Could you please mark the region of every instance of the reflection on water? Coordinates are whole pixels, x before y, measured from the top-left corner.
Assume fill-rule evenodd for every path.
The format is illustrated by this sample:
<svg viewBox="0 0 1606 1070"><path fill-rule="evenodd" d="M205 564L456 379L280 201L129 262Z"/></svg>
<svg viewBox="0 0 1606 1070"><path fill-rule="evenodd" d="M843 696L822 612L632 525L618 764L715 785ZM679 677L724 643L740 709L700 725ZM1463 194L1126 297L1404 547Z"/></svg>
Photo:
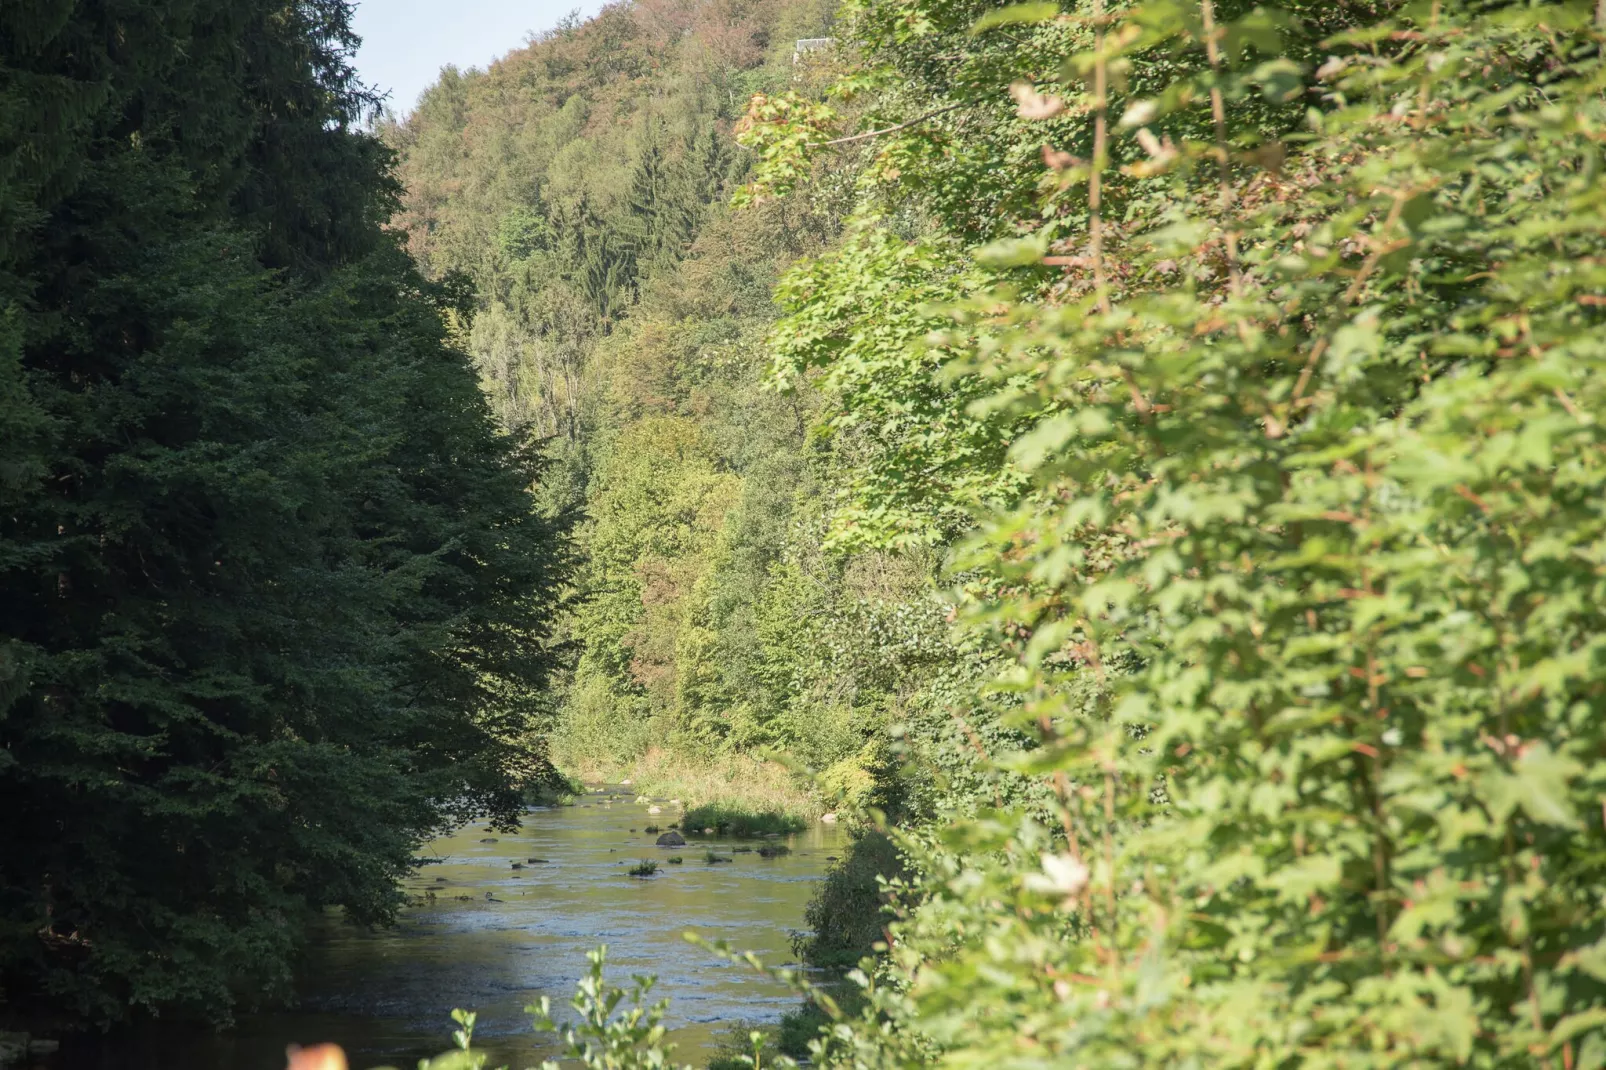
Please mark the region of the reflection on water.
<svg viewBox="0 0 1606 1070"><path fill-rule="evenodd" d="M608 977L623 984L633 972L657 975L654 997L671 999L670 1025L685 1061L702 1062L731 1023L775 1020L796 1002L783 987L749 971L721 963L681 938L689 930L758 952L774 965L790 961L789 931L801 926L804 906L838 843L835 826L818 826L786 840L793 853L770 859L728 850L744 841L717 841L733 863L707 866L698 836L685 848L657 849L643 827L678 820L673 807L654 817L623 788L617 793L586 796L576 806L531 810L520 833L505 836L475 825L429 845L425 857L439 859L408 883L414 897L433 891L436 901L408 909L396 930L366 933L332 920L316 938L297 1010L250 1016L225 1036L158 1030L96 1042L69 1042L56 1066L80 1070L280 1070L286 1043L334 1041L348 1048L356 1068L385 1064L406 1068L448 1046L454 1006L478 1011L477 1041L494 1056L490 1065L530 1066L556 1051L548 1039L534 1036L523 1008L544 994L564 1013L575 982L586 970L585 951L603 942L609 947ZM631 878L624 871L642 858L661 863L653 878Z"/></svg>

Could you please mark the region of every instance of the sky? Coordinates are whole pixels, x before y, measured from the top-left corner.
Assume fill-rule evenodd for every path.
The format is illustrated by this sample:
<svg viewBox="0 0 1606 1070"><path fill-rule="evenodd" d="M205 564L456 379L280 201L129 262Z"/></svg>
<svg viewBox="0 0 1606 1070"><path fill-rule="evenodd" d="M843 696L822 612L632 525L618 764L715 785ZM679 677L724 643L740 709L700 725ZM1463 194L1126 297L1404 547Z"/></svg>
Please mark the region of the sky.
<svg viewBox="0 0 1606 1070"><path fill-rule="evenodd" d="M411 111L422 91L435 81L442 66L486 67L492 60L524 44L528 34L552 28L567 12L579 8L583 16L591 16L602 6L600 0L358 0L353 27L363 40L355 62L364 82L390 92L389 106L398 116Z"/></svg>

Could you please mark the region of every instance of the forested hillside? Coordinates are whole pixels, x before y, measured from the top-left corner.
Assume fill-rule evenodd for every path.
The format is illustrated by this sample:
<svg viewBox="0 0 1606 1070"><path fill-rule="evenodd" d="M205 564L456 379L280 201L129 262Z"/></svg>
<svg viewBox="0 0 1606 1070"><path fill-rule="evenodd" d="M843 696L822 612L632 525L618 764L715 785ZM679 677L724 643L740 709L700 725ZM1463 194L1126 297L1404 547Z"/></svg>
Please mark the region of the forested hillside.
<svg viewBox="0 0 1606 1070"><path fill-rule="evenodd" d="M513 54L487 74L445 79L392 137L404 149L412 240L436 273L463 267L483 282L472 353L507 423L555 436L586 557L571 634L585 643L558 732L567 759L626 760L656 746L693 756L781 747L821 776L816 789L881 823L828 883L802 950L817 962L869 950L857 1009L814 996L839 1027L814 1042L815 1066L1606 1066L1603 906L1602 469L1605 16L1589 4L990 3L983 0L852 0L838 12L688 0L619 6ZM874 917L876 870L895 875L887 917ZM792 36L835 39L794 59ZM666 245L663 219L696 220Z"/></svg>
<svg viewBox="0 0 1606 1070"><path fill-rule="evenodd" d="M226 1020L234 1007L286 995L305 919L328 905L365 924L393 918L419 842L472 814L512 819L526 790L553 780L545 743L552 626L568 554L559 523L534 512L531 490L544 464L524 443L502 436L452 335L471 311L463 287L423 279L385 224L398 204L389 150L360 127L376 106L350 71L349 5L336 0L155 0L108 5L25 0L0 6L0 1001L3 1010L104 1022L156 1012Z"/></svg>
<svg viewBox="0 0 1606 1070"><path fill-rule="evenodd" d="M733 213L727 205L750 161L731 136L753 93L824 87L834 71L829 53L794 55L796 41L828 35L833 5L824 2L676 3L613 5L591 22L566 25L478 73L447 72L408 119L385 132L401 154L410 247L436 276L465 271L475 280L480 303L467 342L487 391L510 433L544 441L560 472L548 481L551 510L578 509L584 561L567 630L581 645L554 746L572 770L623 769L657 747L672 767L778 747L860 796L892 710L923 677L945 671L942 609L932 597L936 554L874 546L844 555L826 546L840 494L871 444L868 432L824 428L817 391L777 392L769 380L775 285L789 264L832 243L852 199L851 176L813 199Z"/></svg>

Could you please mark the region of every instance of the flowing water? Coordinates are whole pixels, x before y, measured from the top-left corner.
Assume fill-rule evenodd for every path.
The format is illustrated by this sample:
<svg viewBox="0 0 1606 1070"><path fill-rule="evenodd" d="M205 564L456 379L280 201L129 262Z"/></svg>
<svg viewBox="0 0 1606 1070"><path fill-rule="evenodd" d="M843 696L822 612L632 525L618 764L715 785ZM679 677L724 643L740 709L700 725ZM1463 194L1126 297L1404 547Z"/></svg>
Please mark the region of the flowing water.
<svg viewBox="0 0 1606 1070"><path fill-rule="evenodd" d="M435 842L423 854L433 860L407 886L417 900L393 930L368 933L331 919L314 940L296 1009L247 1017L224 1035L150 1029L138 1035L69 1042L53 1066L69 1070L280 1070L286 1043L338 1042L352 1055L353 1068L386 1065L406 1068L449 1047L454 1006L477 1011L476 1043L493 1054L492 1066L527 1067L559 1052L549 1036L534 1035L523 1008L545 994L566 1017L575 982L586 971L585 951L606 943L609 979L623 986L634 972L657 975L653 998L667 998L678 1059L700 1065L739 1022L773 1022L798 1003L782 986L749 970L725 964L682 938L688 930L760 953L770 965L790 962L789 931L803 926L803 908L839 844L837 828L826 824L778 841L691 837L686 848L660 849L643 827L679 820L673 806L653 817L627 788L586 796L573 806L532 809L518 834L500 834L476 825ZM772 859L731 849L785 842L792 853ZM627 876L627 869L644 858L660 863L650 879ZM734 861L710 866L704 859L709 845Z"/></svg>

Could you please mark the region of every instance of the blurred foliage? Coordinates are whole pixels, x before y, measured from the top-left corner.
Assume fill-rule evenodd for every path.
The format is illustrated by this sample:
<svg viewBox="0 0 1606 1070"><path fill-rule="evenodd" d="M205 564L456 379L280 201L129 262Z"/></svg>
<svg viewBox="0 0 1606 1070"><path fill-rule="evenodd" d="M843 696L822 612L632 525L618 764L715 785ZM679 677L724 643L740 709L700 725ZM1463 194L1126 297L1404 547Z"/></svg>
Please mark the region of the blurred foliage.
<svg viewBox="0 0 1606 1070"><path fill-rule="evenodd" d="M925 356L952 393L953 417L988 421L1020 484L972 509L978 525L952 558L960 627L1008 657L989 706L1019 743L975 737L975 751L1025 796L935 818L897 835L912 869L886 956L864 980L871 1008L820 1038L818 1065L1270 1065L1603 1065L1600 858L1599 480L1602 329L1600 130L1606 27L1585 4L1258 7L1164 2L1112 8L864 0L849 11L876 126L950 100L959 106L866 148L863 203L919 221L896 250L952 235L994 276L930 313L948 321L922 348L892 340L874 356ZM925 493L957 435L935 435L927 468L877 451L864 507ZM820 349L804 318L799 332L820 378L852 374L864 356ZM878 414L879 399L844 397L835 425ZM875 294L874 262L857 260L845 285Z"/></svg>

